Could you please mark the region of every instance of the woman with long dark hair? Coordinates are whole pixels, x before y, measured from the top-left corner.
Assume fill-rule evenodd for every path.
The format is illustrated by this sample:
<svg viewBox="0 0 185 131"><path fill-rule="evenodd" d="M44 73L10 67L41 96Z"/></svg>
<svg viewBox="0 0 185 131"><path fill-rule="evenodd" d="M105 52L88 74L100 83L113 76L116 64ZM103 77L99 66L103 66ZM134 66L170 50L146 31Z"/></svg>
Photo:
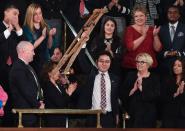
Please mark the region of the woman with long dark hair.
<svg viewBox="0 0 185 131"><path fill-rule="evenodd" d="M91 44L91 49L90 49L94 57L96 58L97 54L98 54L103 51L107 51L112 55L113 59L110 71L111 71L116 74L119 75L121 68L121 62L120 64L121 55L122 51L120 38L118 37L117 32L117 24L115 20L113 18L107 17L104 21L102 25L102 27L99 34L94 38Z"/></svg>
<svg viewBox="0 0 185 131"><path fill-rule="evenodd" d="M185 128L185 94L184 90L185 80L185 63L184 59L180 58L177 58L174 62L172 69L173 74L172 75L168 75L168 77L164 77L164 78L162 81L161 92L161 96L163 104L162 121L162 123L163 127L168 128Z"/></svg>

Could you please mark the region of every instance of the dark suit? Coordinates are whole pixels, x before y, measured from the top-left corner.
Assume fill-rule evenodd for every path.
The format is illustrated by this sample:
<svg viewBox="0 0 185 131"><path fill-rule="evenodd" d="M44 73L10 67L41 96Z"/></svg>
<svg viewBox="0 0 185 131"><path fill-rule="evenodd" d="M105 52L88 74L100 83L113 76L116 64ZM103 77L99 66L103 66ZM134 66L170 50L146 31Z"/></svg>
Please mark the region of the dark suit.
<svg viewBox="0 0 185 131"><path fill-rule="evenodd" d="M81 91L80 97L79 100L79 105L78 103L79 108L84 109L91 109L92 105L92 100L94 84L96 75L98 74L98 71L96 69L92 68L91 72L90 72L85 85ZM112 114L111 114L113 118L113 123L110 123L113 125L108 125L105 123L111 120L107 120L101 121L102 128L103 127L112 127L114 126L115 128L115 116L118 115L118 96L117 91L119 84L117 77L116 77L112 74L109 73L111 84L111 98L110 98L111 100ZM101 117L103 117L102 115Z"/></svg>
<svg viewBox="0 0 185 131"><path fill-rule="evenodd" d="M8 77L9 79L9 73L11 66L10 66L6 64L7 62L8 57L10 56L12 60L12 62L16 59L17 59L16 47L18 43L22 38L22 36L17 36L16 32L14 31L12 31L10 36L9 36L7 40L4 35L4 31L6 30L6 26L2 23L4 22L0 22L0 75L0 82L2 86L8 94L9 96L9 98L5 107L5 113L4 122L4 126L12 126L13 124L11 120L12 120L12 116L11 110L12 104L11 100L12 100L10 95L9 86Z"/></svg>
<svg viewBox="0 0 185 131"><path fill-rule="evenodd" d="M165 73L169 73L170 70L173 62L174 62L175 58L176 57L168 57L164 58L164 55L165 51L178 51L181 57L184 57L185 55L185 25L179 22L176 29L175 34L173 41L171 41L170 36L169 28L169 24L167 24L163 26L161 26L159 35L160 37L161 42L163 47L162 50L159 55L159 64L161 71L165 71Z"/></svg>
<svg viewBox="0 0 185 131"><path fill-rule="evenodd" d="M37 96L38 88L33 75L30 71L28 67L22 60L19 59L13 64L12 68L10 72L10 76L9 81L11 94L13 99L13 108L26 108L24 109L31 108L39 108L39 101L37 100ZM28 115L30 116L23 115L23 126L35 126L37 119L34 115Z"/></svg>
<svg viewBox="0 0 185 131"><path fill-rule="evenodd" d="M2 21L0 24L0 63L1 61L0 68L0 73L6 75L9 73L8 68L6 62L7 64L7 60L9 56L10 56L13 61L17 58L16 47L18 43L22 38L22 36L17 36L16 32L14 31L12 31L10 36L9 36L7 40L4 35L4 31L6 30L6 26L5 26ZM2 79L3 79L4 85L7 86L7 82L6 79L8 79L8 75L5 79L5 77L4 75L3 77L1 80L2 82ZM5 83L4 80L6 81Z"/></svg>

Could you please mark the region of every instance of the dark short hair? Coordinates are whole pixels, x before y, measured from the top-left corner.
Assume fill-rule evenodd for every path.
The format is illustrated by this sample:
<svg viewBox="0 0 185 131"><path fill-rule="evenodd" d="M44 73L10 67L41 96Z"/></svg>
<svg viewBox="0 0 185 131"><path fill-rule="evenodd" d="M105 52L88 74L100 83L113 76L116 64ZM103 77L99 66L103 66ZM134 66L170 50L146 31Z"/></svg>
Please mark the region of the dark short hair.
<svg viewBox="0 0 185 131"><path fill-rule="evenodd" d="M180 11L179 6L173 5L169 5L171 6L168 6L167 10L167 14L170 8L174 8L174 9L178 10L178 11L180 15Z"/></svg>
<svg viewBox="0 0 185 131"><path fill-rule="evenodd" d="M100 57L101 56L105 55L109 57L112 62L112 54L111 56L110 52L106 51L101 51L103 52L99 52L96 59L97 61Z"/></svg>
<svg viewBox="0 0 185 131"><path fill-rule="evenodd" d="M12 8L14 9L18 9L19 11L18 4L17 6L15 2L9 2L5 5L4 10L4 11Z"/></svg>

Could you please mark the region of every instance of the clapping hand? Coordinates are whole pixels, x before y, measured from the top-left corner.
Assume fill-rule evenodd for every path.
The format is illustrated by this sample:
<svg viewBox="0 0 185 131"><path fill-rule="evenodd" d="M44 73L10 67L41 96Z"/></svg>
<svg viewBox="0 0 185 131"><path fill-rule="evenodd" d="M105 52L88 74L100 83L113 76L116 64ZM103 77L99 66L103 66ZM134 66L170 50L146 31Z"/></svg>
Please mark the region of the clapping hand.
<svg viewBox="0 0 185 131"><path fill-rule="evenodd" d="M174 97L176 97L184 92L184 88L185 82L183 80L179 85L178 89L177 90L174 94Z"/></svg>
<svg viewBox="0 0 185 131"><path fill-rule="evenodd" d="M66 90L67 93L70 97L75 90L76 90L77 86L77 82L73 82L75 83L70 83L67 89Z"/></svg>
<svg viewBox="0 0 185 131"><path fill-rule="evenodd" d="M157 36L160 30L160 27L155 26L153 32L153 36Z"/></svg>
<svg viewBox="0 0 185 131"><path fill-rule="evenodd" d="M56 28L52 28L51 30L50 28L49 34L50 36L54 36L56 33Z"/></svg>

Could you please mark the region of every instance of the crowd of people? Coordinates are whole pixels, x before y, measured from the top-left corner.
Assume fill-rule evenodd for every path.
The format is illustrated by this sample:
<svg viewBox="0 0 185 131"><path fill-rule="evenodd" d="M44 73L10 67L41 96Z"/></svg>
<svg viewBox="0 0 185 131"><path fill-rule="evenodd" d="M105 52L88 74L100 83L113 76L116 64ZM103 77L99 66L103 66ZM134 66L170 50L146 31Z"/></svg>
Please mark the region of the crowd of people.
<svg viewBox="0 0 185 131"><path fill-rule="evenodd" d="M170 128L185 128L185 45L185 16L184 12L185 6L184 0L171 0L167 1L153 0L131 0L128 2L124 0L105 0L100 2L95 0L76 0L80 10L76 10L79 19L71 19L73 14L69 14L64 11L72 25L78 30L82 27L81 24L83 24L95 8L107 8L109 12L105 14L97 25L95 30L90 37L86 29L80 37L88 40L88 44L82 48L74 63L67 74L63 73L64 69L55 70L64 53L61 44L57 41L55 37L60 29L52 25L46 20L44 12L46 7L51 8L50 14L55 14L55 11L61 7L59 5L54 11L51 7L53 3L49 6L41 7L47 2L43 4L37 2L29 3L26 10L23 25L20 24L19 16L20 12L15 3L9 3L4 7L3 14L3 18L0 24L0 122L0 126L9 127L16 126L18 121L18 116L12 113L12 108L29 109L90 109L94 110L98 109L102 110L100 123L103 128L111 128L122 127L122 114L128 114L130 118L126 120L126 127L133 128L153 128L157 127ZM72 121L72 127L96 127L96 120L95 116L91 115L82 116L78 115L74 117L72 116L53 114L48 114L42 116L42 124L46 127L65 127L66 118ZM33 114L25 114L22 119L24 127L39 127L39 119L37 115ZM57 17L60 14L56 13Z"/></svg>

